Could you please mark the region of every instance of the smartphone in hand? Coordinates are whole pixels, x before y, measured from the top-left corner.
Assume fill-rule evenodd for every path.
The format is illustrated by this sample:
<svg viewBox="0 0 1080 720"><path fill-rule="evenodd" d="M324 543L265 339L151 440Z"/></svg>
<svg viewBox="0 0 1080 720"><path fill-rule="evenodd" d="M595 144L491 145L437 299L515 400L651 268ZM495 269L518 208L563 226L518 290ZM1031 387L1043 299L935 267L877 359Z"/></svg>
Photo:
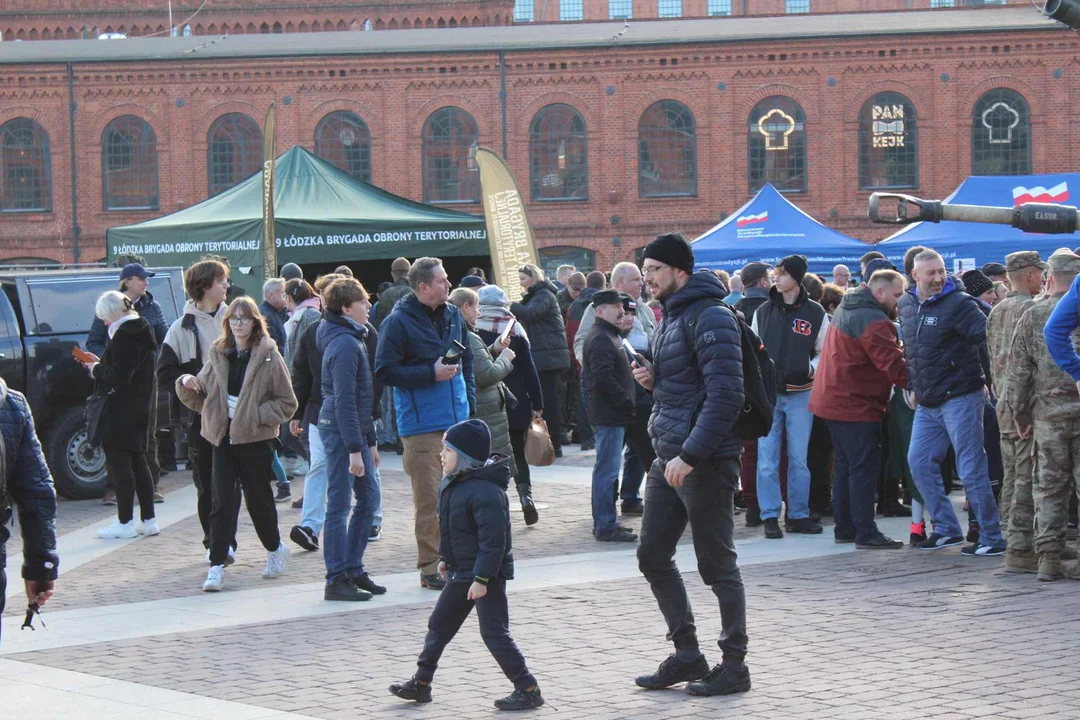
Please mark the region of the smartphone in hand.
<svg viewBox="0 0 1080 720"><path fill-rule="evenodd" d="M80 347L76 346L72 348L72 356L78 361L82 363L96 362L97 358L93 355L83 350Z"/></svg>

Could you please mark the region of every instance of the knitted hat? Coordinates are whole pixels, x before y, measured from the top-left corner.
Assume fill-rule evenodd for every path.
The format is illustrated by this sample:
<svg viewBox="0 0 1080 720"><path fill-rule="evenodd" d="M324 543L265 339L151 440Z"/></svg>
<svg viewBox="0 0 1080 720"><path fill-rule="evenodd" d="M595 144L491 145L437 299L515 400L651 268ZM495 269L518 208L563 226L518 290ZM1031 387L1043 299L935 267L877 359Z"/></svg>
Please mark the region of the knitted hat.
<svg viewBox="0 0 1080 720"><path fill-rule="evenodd" d="M980 270L970 270L962 274L961 278L966 292L973 297L978 297L987 291L992 290L994 286L993 282Z"/></svg>
<svg viewBox="0 0 1080 720"><path fill-rule="evenodd" d="M478 288L476 291L479 297L479 305L489 305L503 307L509 307L510 303L509 299L505 292L498 285L489 284Z"/></svg>
<svg viewBox="0 0 1080 720"><path fill-rule="evenodd" d="M303 279L303 274L301 268L296 264L291 262L286 264L281 268L280 277L286 280L286 281L294 279Z"/></svg>
<svg viewBox="0 0 1080 720"><path fill-rule="evenodd" d="M486 284L483 279L475 275L468 275L463 277L459 285L461 288L478 288L482 287Z"/></svg>
<svg viewBox="0 0 1080 720"><path fill-rule="evenodd" d="M997 262L988 262L982 268L982 273L987 276L994 275L1003 275L1007 274L1007 269L1005 265ZM1036 260L1039 255L1035 252Z"/></svg>
<svg viewBox="0 0 1080 720"><path fill-rule="evenodd" d="M808 266L806 257L801 255L791 255L782 259L777 265L777 269L783 269L797 283L801 284L807 272Z"/></svg>
<svg viewBox="0 0 1080 720"><path fill-rule="evenodd" d="M692 274L694 270L694 255L690 244L681 233L664 233L658 236L646 246L643 255L643 259L653 259L672 267L683 270Z"/></svg>
<svg viewBox="0 0 1080 720"><path fill-rule="evenodd" d="M890 270L895 271L896 269L895 265L888 260L883 258L875 258L866 263L866 273L864 278L864 282L868 282L875 272L882 270Z"/></svg>
<svg viewBox="0 0 1080 720"><path fill-rule="evenodd" d="M491 435L489 427L482 419L470 419L456 424L446 431L443 438L443 443L464 459L475 465L483 465L491 454Z"/></svg>

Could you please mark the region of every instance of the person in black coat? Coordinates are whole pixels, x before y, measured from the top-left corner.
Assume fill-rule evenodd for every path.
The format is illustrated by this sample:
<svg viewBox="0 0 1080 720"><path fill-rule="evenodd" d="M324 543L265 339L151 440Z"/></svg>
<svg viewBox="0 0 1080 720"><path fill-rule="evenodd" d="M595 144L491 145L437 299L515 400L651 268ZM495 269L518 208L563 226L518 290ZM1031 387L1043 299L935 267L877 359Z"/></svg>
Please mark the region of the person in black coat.
<svg viewBox="0 0 1080 720"><path fill-rule="evenodd" d="M563 414L560 399L564 397L566 376L570 366L570 354L566 336L564 320L559 308L556 287L544 277L544 272L535 265L529 264L522 267L519 273L519 282L526 292L521 302L511 304L510 310L529 334L532 344L533 357L546 400L543 414L558 458L561 457Z"/></svg>
<svg viewBox="0 0 1080 720"><path fill-rule="evenodd" d="M603 290L594 294L592 303L597 316L584 341L582 356L588 393L588 417L595 434L597 455L592 475L592 499L593 533L597 540L612 542L634 542L638 536L617 524L614 502L627 426L633 422L636 404L635 384L632 376L629 357L622 344L622 336L619 326L625 313L622 297L616 290Z"/></svg>
<svg viewBox="0 0 1080 720"><path fill-rule="evenodd" d="M108 328L110 339L102 356L84 364L97 382L97 393L106 395L105 407L101 416L103 425L101 437L109 473L115 482L117 501L117 519L110 525L97 531L98 537L105 539L134 537L140 534L155 535L159 532L155 519L153 480L147 460L151 427L152 405L155 401L155 360L158 344L148 322L136 312L130 299L115 290L102 295L97 302L96 313ZM138 495L141 523L133 522L133 499Z"/></svg>
<svg viewBox="0 0 1080 720"><path fill-rule="evenodd" d="M11 534L13 508L18 510L18 521L23 540L23 563L21 571L28 600L41 606L52 596L58 572L59 558L57 554L55 524L57 503L52 478L34 427L33 416L25 396L8 388L0 377L0 434L3 440L3 451L0 455L0 617L4 612L6 593L6 544Z"/></svg>

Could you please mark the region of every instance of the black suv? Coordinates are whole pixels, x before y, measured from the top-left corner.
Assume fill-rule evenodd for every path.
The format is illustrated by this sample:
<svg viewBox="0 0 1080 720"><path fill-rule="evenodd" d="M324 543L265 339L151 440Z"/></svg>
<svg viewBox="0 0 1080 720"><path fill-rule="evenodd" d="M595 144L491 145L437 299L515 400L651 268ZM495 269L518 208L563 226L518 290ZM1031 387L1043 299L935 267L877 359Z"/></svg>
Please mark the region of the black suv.
<svg viewBox="0 0 1080 720"><path fill-rule="evenodd" d="M0 374L11 388L22 392L27 396L58 493L69 499L83 499L103 496L105 483L105 462L103 450L87 445L85 427L85 401L93 389L93 380L70 353L75 345L83 348L95 316L96 301L103 292L118 289L119 268L28 270L2 268L0 275ZM182 313L185 300L182 282L183 268L153 268L156 274L150 281L149 290L161 306L166 323L170 324ZM169 412L159 413L159 428L169 424Z"/></svg>

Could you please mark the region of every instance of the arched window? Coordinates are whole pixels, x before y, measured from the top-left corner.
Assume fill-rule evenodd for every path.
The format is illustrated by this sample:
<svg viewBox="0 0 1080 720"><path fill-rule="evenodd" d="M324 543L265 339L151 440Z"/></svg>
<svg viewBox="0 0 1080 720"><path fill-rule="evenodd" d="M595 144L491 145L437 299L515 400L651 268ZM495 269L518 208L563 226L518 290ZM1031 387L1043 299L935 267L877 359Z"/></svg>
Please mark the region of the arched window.
<svg viewBox="0 0 1080 720"><path fill-rule="evenodd" d="M571 106L563 104L553 104L543 108L534 116L530 128L530 170L531 200L536 201L563 200L588 200L587 134L585 121L579 112Z"/></svg>
<svg viewBox="0 0 1080 720"><path fill-rule="evenodd" d="M38 122L21 116L0 126L0 212L52 212L50 139L46 131Z"/></svg>
<svg viewBox="0 0 1080 720"><path fill-rule="evenodd" d="M918 188L918 141L916 109L909 99L899 93L885 92L874 96L863 105L859 115L859 176L861 189Z"/></svg>
<svg viewBox="0 0 1080 720"><path fill-rule="evenodd" d="M748 164L749 190L754 193L770 182L779 192L805 192L807 188L807 154L805 124L806 116L800 105L789 97L773 96L760 101L753 109L749 118L748 147Z"/></svg>
<svg viewBox="0 0 1080 720"><path fill-rule="evenodd" d="M470 147L478 141L478 127L475 120L467 111L454 107L444 107L432 113L424 124L422 158L423 164L424 202L437 204L478 202L480 195L479 172L469 168Z"/></svg>
<svg viewBox="0 0 1080 720"><path fill-rule="evenodd" d="M212 197L232 187L260 169L263 137L261 128L251 117L242 113L232 113L219 117L211 126L208 136L209 151L208 156L209 193Z"/></svg>
<svg viewBox="0 0 1080 720"><path fill-rule="evenodd" d="M156 145L156 136L151 126L141 118L131 115L127 115L115 119L106 126L102 138L102 159L104 210L158 209L158 157Z"/></svg>
<svg viewBox="0 0 1080 720"><path fill-rule="evenodd" d="M315 131L315 154L358 179L367 182L371 182L371 135L368 125L359 115L348 111L336 111L325 116L318 124Z"/></svg>
<svg viewBox="0 0 1080 720"><path fill-rule="evenodd" d="M638 132L639 195L645 197L682 196L696 196L697 189L696 122L688 107L675 100L662 100L648 107L639 119Z"/></svg>
<svg viewBox="0 0 1080 720"><path fill-rule="evenodd" d="M998 88L985 93L974 105L972 120L972 174L977 175L1026 175L1032 173L1031 154L1031 131L1029 107L1024 97L1015 91L1007 88Z"/></svg>
<svg viewBox="0 0 1080 720"><path fill-rule="evenodd" d="M596 253L592 250L576 247L555 246L542 248L538 250L540 264L546 275L551 278L555 278L558 266L566 264L575 266L577 270L587 275L590 272L596 269Z"/></svg>

